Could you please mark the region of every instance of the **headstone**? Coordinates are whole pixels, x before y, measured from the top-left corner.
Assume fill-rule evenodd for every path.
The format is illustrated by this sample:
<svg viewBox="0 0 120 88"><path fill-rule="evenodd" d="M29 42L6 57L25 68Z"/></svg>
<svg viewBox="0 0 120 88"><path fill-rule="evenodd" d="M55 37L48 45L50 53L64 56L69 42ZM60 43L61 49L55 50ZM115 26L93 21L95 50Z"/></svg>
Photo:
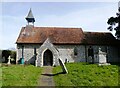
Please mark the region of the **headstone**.
<svg viewBox="0 0 120 88"><path fill-rule="evenodd" d="M107 63L107 59L106 55L107 53L102 51L101 48L99 48L98 57L97 56L98 60L98 64L99 66L106 65L110 65L110 63Z"/></svg>
<svg viewBox="0 0 120 88"><path fill-rule="evenodd" d="M88 58L88 62L92 63L92 56L89 56Z"/></svg>
<svg viewBox="0 0 120 88"><path fill-rule="evenodd" d="M63 73L68 73L68 71L65 65L61 59L58 59L61 67L62 67Z"/></svg>
<svg viewBox="0 0 120 88"><path fill-rule="evenodd" d="M65 59L65 65L67 63L67 59Z"/></svg>
<svg viewBox="0 0 120 88"><path fill-rule="evenodd" d="M106 63L106 53L104 51L103 53L100 47L99 50L99 63Z"/></svg>
<svg viewBox="0 0 120 88"><path fill-rule="evenodd" d="M2 60L2 62L5 62L5 57L3 57Z"/></svg>
<svg viewBox="0 0 120 88"><path fill-rule="evenodd" d="M11 57L10 59L10 55L8 58L8 63L6 64L11 64L10 61Z"/></svg>

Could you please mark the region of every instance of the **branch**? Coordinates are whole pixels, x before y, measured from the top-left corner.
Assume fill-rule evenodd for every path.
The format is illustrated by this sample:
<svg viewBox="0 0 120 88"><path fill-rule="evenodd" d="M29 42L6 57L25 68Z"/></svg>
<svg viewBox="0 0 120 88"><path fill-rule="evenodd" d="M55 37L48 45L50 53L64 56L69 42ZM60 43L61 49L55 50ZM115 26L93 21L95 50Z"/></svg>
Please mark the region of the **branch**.
<svg viewBox="0 0 120 88"><path fill-rule="evenodd" d="M113 17L109 18L107 23L110 25L116 25L114 24L118 23L118 17Z"/></svg>

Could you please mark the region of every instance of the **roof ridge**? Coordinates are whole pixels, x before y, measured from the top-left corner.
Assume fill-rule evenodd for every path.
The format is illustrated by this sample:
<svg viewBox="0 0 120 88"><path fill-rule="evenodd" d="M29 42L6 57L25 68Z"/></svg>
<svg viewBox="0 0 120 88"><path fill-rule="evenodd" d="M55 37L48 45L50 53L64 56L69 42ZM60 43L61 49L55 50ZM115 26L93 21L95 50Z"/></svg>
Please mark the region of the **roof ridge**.
<svg viewBox="0 0 120 88"><path fill-rule="evenodd" d="M110 32L94 32L86 31L82 31L85 33L108 33L113 34Z"/></svg>
<svg viewBox="0 0 120 88"><path fill-rule="evenodd" d="M34 28L59 28L72 29L81 29L83 28L71 27L44 27L34 26Z"/></svg>

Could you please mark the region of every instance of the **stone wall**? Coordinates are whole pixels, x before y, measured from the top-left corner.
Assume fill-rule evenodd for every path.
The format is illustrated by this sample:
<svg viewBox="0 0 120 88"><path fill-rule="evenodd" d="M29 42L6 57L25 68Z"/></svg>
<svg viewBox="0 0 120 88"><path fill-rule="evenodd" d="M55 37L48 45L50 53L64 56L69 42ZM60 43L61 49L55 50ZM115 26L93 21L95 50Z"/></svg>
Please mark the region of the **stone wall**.
<svg viewBox="0 0 120 88"><path fill-rule="evenodd" d="M68 62L85 62L85 46L81 45L56 45L57 49L59 50L60 56L63 61L64 63L66 58ZM75 55L74 54L74 49L77 48L77 53L79 54Z"/></svg>
<svg viewBox="0 0 120 88"><path fill-rule="evenodd" d="M107 53L107 46L103 46L95 45L87 45L86 48L87 61L88 62L92 62L88 56L88 50L90 46L94 49L93 50L94 56L93 55L94 59L94 63L100 63L99 58L99 53L100 55L99 51L99 47L103 53ZM105 56L104 58L106 58ZM101 62L102 62L102 61L101 60Z"/></svg>
<svg viewBox="0 0 120 88"><path fill-rule="evenodd" d="M55 65L58 65L59 64L57 59L59 58L61 58L65 64L65 60L66 58L68 62L82 62L80 61L84 62L85 60L85 48L82 44L81 46L77 45L53 45L58 49L59 53L57 53L60 55L55 55L58 54L54 52L54 50L50 49L52 48L46 47L48 48L54 53L53 56L53 58L57 60L54 60L54 61ZM44 47L45 48L40 48L41 45L31 44L27 44L27 45L25 44L23 45L17 45L17 61L21 59L19 58L22 58L22 46L24 46L24 51L23 49L24 53L23 51L24 59L24 61L28 61L30 63L34 61L34 47L36 47L37 57L37 58L41 58L41 59L43 58L39 56L42 56L42 51L40 53L40 49L41 50L47 49ZM75 56L74 54L74 50L75 46L78 50L77 52L79 52L78 55ZM41 60L40 64L43 63Z"/></svg>
<svg viewBox="0 0 120 88"><path fill-rule="evenodd" d="M27 63L35 64L34 63L35 59L34 54L34 48L36 48L36 50L37 54L40 46L41 45L35 44L25 44L19 45L18 43L17 48L17 63L19 59L20 60L21 57L22 59L22 46L24 46L23 51L23 57L24 55L23 59L24 57L24 62L27 61Z"/></svg>
<svg viewBox="0 0 120 88"><path fill-rule="evenodd" d="M106 58L106 62L118 62L118 61L120 58L120 52L119 52L117 47L109 46L105 46L90 45L84 46L86 45L53 45L52 43L48 42L41 45L39 44L29 44L19 45L18 43L17 48L17 62L21 57L22 59L22 46L24 46L24 51L23 49L24 53L23 52L24 56L24 61L28 61L26 62L33 64L39 63L36 65L41 66L43 66L43 55L45 51L45 50L49 49L53 54L53 65L59 65L58 60L58 58L61 58L65 64L65 62L67 58L67 62L91 62L89 57L88 56L88 48L91 46L92 46L94 53L94 62L96 63L105 62L105 57ZM100 56L104 58L104 59L99 59L99 48L101 48L101 51L104 53L108 53L105 55ZM34 52L34 48L36 48L36 52L37 54L36 59L38 60L35 60ZM77 55L74 55L75 52L74 51L75 47L77 50Z"/></svg>
<svg viewBox="0 0 120 88"><path fill-rule="evenodd" d="M106 58L106 61L107 63L116 62L120 62L120 48L117 46L105 46L93 45L95 46L91 45L86 46L87 50L86 48L87 51L89 47L92 46L94 51L94 62L97 63L105 62L105 59L102 59L102 58L99 60L100 53L99 52L99 48L101 48L102 56L104 58ZM88 52L86 52L87 54L87 62L89 62Z"/></svg>
<svg viewBox="0 0 120 88"><path fill-rule="evenodd" d="M58 62L59 54L57 50L57 48L55 48L55 46L50 42L49 37L41 46L38 50L38 56L36 60L36 66L43 66L44 61L43 63L44 59L43 56L44 58L44 53L46 50L50 50L52 52L53 58L53 66L56 65L58 65Z"/></svg>
<svg viewBox="0 0 120 88"><path fill-rule="evenodd" d="M107 53L108 60L107 58L108 62L120 62L120 47L110 46L108 48L108 55Z"/></svg>

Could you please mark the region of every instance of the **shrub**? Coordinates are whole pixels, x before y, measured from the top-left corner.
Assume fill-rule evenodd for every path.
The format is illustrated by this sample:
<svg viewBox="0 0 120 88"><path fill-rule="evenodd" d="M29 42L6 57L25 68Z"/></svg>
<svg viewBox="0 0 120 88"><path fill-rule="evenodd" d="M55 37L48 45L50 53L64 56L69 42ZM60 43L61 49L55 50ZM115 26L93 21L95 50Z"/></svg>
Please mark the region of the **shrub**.
<svg viewBox="0 0 120 88"><path fill-rule="evenodd" d="M14 63L15 65L16 59L16 51L7 50L3 50L2 53L2 58L5 57L5 63L9 62L8 61L8 58L10 55L11 59L11 63Z"/></svg>

